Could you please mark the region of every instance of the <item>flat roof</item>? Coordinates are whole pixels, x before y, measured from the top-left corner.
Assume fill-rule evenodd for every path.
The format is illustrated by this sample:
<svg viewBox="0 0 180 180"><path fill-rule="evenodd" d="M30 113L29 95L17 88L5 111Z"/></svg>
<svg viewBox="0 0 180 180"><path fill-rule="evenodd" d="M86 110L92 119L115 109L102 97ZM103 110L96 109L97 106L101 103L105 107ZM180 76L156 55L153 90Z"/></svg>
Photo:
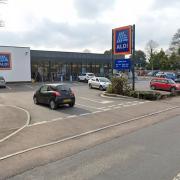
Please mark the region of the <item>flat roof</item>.
<svg viewBox="0 0 180 180"><path fill-rule="evenodd" d="M43 61L47 60L50 61L54 60L61 61L65 63L77 62L82 63L80 62L85 62L85 61L89 63L98 61L98 63L102 62L103 63L110 63L112 59L112 57L111 55L103 54L91 53L87 53L69 52L53 51L35 50L30 50L31 58L32 61Z"/></svg>
<svg viewBox="0 0 180 180"><path fill-rule="evenodd" d="M17 46L6 46L0 45L0 47L6 47L19 48L31 48L29 47Z"/></svg>

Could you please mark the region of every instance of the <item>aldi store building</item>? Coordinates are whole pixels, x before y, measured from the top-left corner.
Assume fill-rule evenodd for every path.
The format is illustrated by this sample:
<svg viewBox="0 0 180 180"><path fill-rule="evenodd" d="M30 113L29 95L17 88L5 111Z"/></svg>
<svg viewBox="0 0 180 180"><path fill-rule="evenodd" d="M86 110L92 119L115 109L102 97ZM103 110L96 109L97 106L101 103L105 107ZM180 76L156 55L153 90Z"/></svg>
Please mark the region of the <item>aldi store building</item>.
<svg viewBox="0 0 180 180"><path fill-rule="evenodd" d="M52 51L30 50L30 47L22 47L4 46L0 46L0 76L3 76L7 82L27 82L32 80L30 79L34 79L37 81L59 81L63 76L63 80L69 80L71 76L73 80L77 80L77 76L81 74L87 72L92 72L99 76L108 76L111 72L111 62L112 58L111 55L88 53L66 52Z"/></svg>

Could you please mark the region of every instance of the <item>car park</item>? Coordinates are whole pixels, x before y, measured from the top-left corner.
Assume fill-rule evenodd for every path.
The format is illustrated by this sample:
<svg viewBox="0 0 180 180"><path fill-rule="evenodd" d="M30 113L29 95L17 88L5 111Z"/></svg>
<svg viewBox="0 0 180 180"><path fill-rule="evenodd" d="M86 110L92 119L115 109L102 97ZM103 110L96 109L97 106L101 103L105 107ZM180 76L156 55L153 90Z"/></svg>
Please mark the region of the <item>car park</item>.
<svg viewBox="0 0 180 180"><path fill-rule="evenodd" d="M88 82L88 80L94 77L95 77L94 73L84 73L78 76L78 81L81 81Z"/></svg>
<svg viewBox="0 0 180 180"><path fill-rule="evenodd" d="M163 78L153 78L150 82L150 88L153 90L157 89L162 90L170 91L172 92L179 91L180 89L180 84L176 83L171 79Z"/></svg>
<svg viewBox="0 0 180 180"><path fill-rule="evenodd" d="M88 82L89 87L90 89L93 88L97 88L101 90L106 90L107 89L110 84L111 86L111 81L108 79L104 77L93 77L95 78L91 78Z"/></svg>
<svg viewBox="0 0 180 180"><path fill-rule="evenodd" d="M34 103L37 104L45 104L49 105L51 109L55 109L60 105L68 104L71 108L72 107L75 105L75 96L72 90L67 85L61 84L44 84L46 85L42 85L35 93L33 97Z"/></svg>
<svg viewBox="0 0 180 180"><path fill-rule="evenodd" d="M0 87L4 87L5 89L6 85L6 82L3 76L0 76Z"/></svg>

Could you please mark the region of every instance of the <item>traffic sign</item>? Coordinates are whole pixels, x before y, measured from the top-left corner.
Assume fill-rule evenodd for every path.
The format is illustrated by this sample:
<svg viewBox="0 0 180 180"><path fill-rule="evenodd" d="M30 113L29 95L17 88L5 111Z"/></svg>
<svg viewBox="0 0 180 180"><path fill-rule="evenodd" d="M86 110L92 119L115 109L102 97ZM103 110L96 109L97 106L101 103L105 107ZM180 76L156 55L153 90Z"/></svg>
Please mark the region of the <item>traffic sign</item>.
<svg viewBox="0 0 180 180"><path fill-rule="evenodd" d="M122 27L114 29L113 30L113 46L114 54L116 55L120 54L119 55L131 54L132 41L131 37L132 38L131 32L132 30L132 26L124 26L126 27Z"/></svg>
<svg viewBox="0 0 180 180"><path fill-rule="evenodd" d="M115 60L114 69L119 70L126 70L129 69L127 70L131 69L131 60L129 59L117 59Z"/></svg>

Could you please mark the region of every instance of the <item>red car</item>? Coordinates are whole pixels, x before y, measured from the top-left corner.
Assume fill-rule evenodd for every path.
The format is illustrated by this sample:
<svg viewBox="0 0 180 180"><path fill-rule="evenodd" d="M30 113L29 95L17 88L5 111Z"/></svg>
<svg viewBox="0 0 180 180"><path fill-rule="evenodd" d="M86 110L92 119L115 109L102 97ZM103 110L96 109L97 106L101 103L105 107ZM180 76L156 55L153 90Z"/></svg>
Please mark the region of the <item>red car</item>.
<svg viewBox="0 0 180 180"><path fill-rule="evenodd" d="M151 89L155 90L156 89L163 90L172 91L170 92L179 91L180 89L180 84L176 83L171 79L161 78L154 78L150 81L150 85Z"/></svg>

